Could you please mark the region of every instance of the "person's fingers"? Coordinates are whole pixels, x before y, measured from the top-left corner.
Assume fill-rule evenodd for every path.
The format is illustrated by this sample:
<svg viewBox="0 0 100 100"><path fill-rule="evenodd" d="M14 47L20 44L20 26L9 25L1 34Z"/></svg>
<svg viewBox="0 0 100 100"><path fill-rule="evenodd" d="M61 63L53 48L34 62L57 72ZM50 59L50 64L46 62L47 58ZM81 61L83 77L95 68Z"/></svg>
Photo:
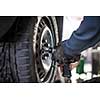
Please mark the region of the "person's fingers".
<svg viewBox="0 0 100 100"><path fill-rule="evenodd" d="M71 70L77 67L79 63L80 62L74 62L76 63L71 63L70 66Z"/></svg>

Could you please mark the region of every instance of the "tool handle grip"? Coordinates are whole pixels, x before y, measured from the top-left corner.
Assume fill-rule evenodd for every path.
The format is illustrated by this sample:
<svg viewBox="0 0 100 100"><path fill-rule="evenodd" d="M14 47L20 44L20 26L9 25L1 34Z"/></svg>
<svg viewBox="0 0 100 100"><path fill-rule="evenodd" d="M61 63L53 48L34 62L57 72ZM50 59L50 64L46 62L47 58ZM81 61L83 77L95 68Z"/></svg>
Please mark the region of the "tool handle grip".
<svg viewBox="0 0 100 100"><path fill-rule="evenodd" d="M63 69L63 77L71 78L69 77L73 76L71 74L71 70L69 66L69 64L64 64Z"/></svg>

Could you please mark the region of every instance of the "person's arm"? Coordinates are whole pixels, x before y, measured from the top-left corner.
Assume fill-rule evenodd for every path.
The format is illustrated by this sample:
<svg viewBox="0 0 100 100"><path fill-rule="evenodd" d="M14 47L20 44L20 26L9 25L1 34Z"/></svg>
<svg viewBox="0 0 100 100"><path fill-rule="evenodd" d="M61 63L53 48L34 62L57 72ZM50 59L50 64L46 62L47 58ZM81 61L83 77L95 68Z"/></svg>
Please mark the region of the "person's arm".
<svg viewBox="0 0 100 100"><path fill-rule="evenodd" d="M67 40L63 41L62 46L63 46L65 55L68 55L73 56L79 54L84 50L94 45L99 41L100 41L100 17L98 16L99 17L95 16L86 16L88 17L84 17L84 19L80 25L80 27L75 31L73 33L69 40Z"/></svg>

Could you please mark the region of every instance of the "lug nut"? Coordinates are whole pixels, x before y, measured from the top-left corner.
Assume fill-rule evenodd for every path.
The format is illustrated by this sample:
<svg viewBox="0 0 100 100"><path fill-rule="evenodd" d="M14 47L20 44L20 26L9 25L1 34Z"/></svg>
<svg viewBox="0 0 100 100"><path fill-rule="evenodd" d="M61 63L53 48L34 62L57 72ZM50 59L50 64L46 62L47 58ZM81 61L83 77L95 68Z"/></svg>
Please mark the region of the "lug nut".
<svg viewBox="0 0 100 100"><path fill-rule="evenodd" d="M48 47L48 44L46 43L43 45L46 47Z"/></svg>
<svg viewBox="0 0 100 100"><path fill-rule="evenodd" d="M42 58L44 60L46 60L49 56L49 54L47 53L43 55Z"/></svg>

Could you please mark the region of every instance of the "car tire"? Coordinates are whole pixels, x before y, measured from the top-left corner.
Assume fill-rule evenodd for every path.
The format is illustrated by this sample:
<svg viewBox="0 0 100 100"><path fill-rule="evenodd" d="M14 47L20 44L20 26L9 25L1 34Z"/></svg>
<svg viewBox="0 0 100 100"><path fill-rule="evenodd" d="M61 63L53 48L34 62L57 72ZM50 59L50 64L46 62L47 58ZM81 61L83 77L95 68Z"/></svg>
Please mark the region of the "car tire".
<svg viewBox="0 0 100 100"><path fill-rule="evenodd" d="M55 66L54 68L55 62L53 63L52 58L52 50L56 45L59 42L57 25L55 17L44 17L40 16L42 17L21 17L20 20L18 20L16 28L17 31L14 31L13 34L5 35L4 39L1 40L4 40L0 42L0 82L19 82L23 83L36 82L53 82L54 80L57 68ZM44 38L47 38L47 42L50 42L49 46L51 46L50 48L51 52L48 50L49 51L44 50L40 50L45 48L40 45L43 45L42 43ZM45 55L48 53L48 58L50 59L45 61L50 62L49 65L48 72L46 69L45 71L44 63ZM48 45L44 45L47 47L46 49L49 49ZM53 66L52 68L51 64L53 64ZM43 61L42 59L43 57ZM46 53L43 53L44 52Z"/></svg>

